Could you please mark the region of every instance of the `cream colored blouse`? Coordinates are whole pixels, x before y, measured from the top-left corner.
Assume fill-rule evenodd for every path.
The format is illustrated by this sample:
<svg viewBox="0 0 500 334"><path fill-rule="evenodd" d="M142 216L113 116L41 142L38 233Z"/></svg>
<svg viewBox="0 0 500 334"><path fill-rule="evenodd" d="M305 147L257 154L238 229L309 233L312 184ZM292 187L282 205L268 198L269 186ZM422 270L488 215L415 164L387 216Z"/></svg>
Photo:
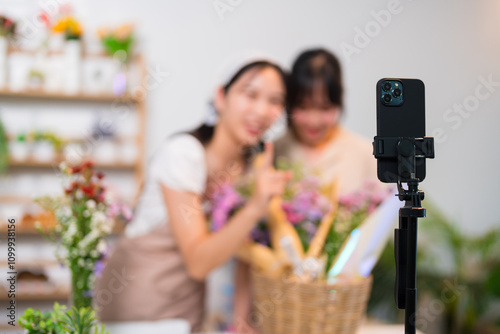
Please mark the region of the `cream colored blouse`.
<svg viewBox="0 0 500 334"><path fill-rule="evenodd" d="M339 177L339 194L345 194L350 193L361 189L366 181L377 181L377 173L376 160L372 153L372 146L369 140L338 125L338 127L330 140L322 148L309 148L298 141L293 134L289 131L275 143L275 150L276 158L285 157L293 163L300 163L306 172L318 174L323 183L330 183L334 178Z"/></svg>

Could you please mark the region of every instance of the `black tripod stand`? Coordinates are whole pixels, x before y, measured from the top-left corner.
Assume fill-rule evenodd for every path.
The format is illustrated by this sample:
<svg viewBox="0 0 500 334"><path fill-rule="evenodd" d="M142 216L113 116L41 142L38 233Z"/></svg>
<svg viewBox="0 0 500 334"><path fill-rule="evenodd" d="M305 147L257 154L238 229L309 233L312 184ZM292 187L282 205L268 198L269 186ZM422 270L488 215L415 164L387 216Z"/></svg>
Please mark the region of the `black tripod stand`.
<svg viewBox="0 0 500 334"><path fill-rule="evenodd" d="M376 158L389 159L397 159L398 165L397 183L399 192L398 196L401 201L405 201L405 205L399 210L399 228L395 229L395 252L396 268L395 299L398 309L405 309L405 334L416 334L416 309L417 299L416 276L418 219L426 216L426 210L420 206L425 194L417 188L420 181L416 176L417 159L434 158L434 143L432 137L417 138L397 137L374 137L374 154ZM407 183L408 189L403 188L402 183Z"/></svg>

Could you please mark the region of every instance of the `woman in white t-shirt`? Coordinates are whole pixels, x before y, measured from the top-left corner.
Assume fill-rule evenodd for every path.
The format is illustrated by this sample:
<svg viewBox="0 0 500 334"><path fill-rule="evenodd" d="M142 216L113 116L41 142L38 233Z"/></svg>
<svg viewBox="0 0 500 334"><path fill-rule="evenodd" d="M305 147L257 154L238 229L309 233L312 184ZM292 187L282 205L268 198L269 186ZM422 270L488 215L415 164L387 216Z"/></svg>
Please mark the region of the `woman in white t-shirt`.
<svg viewBox="0 0 500 334"><path fill-rule="evenodd" d="M283 113L286 96L285 76L282 70L272 62L258 58L238 63L216 91L213 101L218 120L213 119L192 132L174 135L163 144L148 166L147 180L132 223L127 227L126 236L117 243L96 286L94 293L100 319L104 321L135 321L180 318L189 320L193 331L200 330L203 318L204 298L204 280L209 272L233 256L258 221L265 213L269 201L272 196L282 194L286 182L290 176L288 172L277 171L272 168L273 147L271 143L266 143L264 165L257 171L255 194L228 222L225 227L214 233L209 232L205 216L211 193L223 182L231 182L247 171L252 153L259 144L264 131Z"/></svg>

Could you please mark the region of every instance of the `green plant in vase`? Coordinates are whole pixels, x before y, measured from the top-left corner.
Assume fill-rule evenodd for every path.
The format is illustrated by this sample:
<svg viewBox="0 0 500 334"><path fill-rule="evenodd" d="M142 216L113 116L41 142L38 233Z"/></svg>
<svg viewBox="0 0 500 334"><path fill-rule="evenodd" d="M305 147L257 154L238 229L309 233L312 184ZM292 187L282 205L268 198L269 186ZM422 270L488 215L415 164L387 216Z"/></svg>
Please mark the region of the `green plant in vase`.
<svg viewBox="0 0 500 334"><path fill-rule="evenodd" d="M105 238L112 232L115 218L120 215L130 219L132 214L124 205L110 202L106 195L106 189L103 183L103 173L95 173L92 162L86 162L79 166L69 167L63 162L60 167L65 179L64 195L57 197L44 197L36 199L37 203L47 210L54 212L57 222L55 229L45 235L57 244L57 255L59 261L70 269L71 277L72 305L79 309L92 306L92 290L95 277L102 265L102 261L107 250Z"/></svg>
<svg viewBox="0 0 500 334"><path fill-rule="evenodd" d="M105 50L110 56L114 56L124 63L130 61L131 51L134 41L134 34L133 36L134 26L131 24L125 24L113 29L109 28L102 28L98 30L98 34L102 44Z"/></svg>

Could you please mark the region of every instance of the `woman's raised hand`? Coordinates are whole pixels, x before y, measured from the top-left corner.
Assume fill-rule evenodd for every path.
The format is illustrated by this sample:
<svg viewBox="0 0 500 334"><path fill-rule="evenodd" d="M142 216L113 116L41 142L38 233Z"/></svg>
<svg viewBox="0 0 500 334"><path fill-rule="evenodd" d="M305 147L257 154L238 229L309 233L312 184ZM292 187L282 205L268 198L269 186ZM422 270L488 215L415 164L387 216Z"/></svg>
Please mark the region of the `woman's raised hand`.
<svg viewBox="0 0 500 334"><path fill-rule="evenodd" d="M272 197L283 195L285 188L287 182L292 178L292 171L280 171L274 169L273 164L274 147L272 142L266 142L264 152L258 159L254 166L256 175L256 182L253 194L249 202L257 207L264 215L267 211L268 205Z"/></svg>

